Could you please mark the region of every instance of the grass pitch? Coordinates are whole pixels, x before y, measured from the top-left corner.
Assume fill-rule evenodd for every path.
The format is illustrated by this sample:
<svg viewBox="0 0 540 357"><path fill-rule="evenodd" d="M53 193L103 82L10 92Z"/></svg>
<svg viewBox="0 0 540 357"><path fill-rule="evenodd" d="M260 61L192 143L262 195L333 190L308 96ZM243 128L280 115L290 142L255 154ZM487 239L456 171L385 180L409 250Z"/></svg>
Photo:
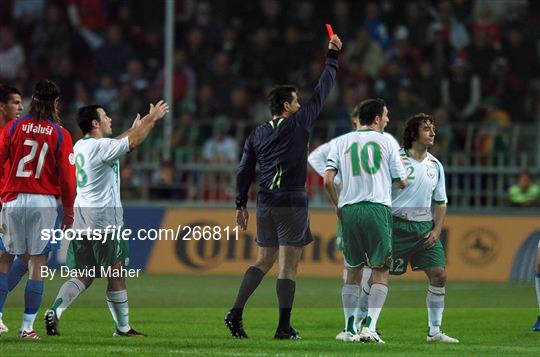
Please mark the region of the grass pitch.
<svg viewBox="0 0 540 357"><path fill-rule="evenodd" d="M303 341L276 341L272 339L277 322L275 278L267 277L250 301L244 315L244 324L250 338L246 340L234 340L222 322L229 305L233 302L241 278L226 276L164 276L146 275L128 282L131 325L150 335L145 339L111 338L114 327L104 299L106 282L99 279L63 314L60 329L62 336L50 337L45 334L42 317L44 311L54 299L63 279L46 282L44 299L35 326L42 339L38 341L22 341L16 338L22 312L24 281L9 296L4 311L4 321L11 330L0 338L0 356L33 355L145 355L177 354L182 355L219 355L238 356L299 355L319 356L373 353L388 355L471 355L509 355L513 356L540 355L540 334L531 331L537 312L534 288L531 284L449 283L447 287L446 307L442 329L462 342L457 345L429 344L425 342L427 321L425 302L426 282L391 282L389 295L378 325L386 345L341 342L334 339L343 324L340 296L341 283L340 279L300 278L297 285L297 293L293 315L293 325L299 330Z"/></svg>

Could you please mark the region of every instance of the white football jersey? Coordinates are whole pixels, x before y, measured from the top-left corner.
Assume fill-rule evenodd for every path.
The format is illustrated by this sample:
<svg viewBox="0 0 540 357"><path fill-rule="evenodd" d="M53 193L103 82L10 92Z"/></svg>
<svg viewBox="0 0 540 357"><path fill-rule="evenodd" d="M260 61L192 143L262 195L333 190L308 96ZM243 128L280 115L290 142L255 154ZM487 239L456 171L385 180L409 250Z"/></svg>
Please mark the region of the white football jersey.
<svg viewBox="0 0 540 357"><path fill-rule="evenodd" d="M86 137L77 142L74 147L77 181L77 193L75 201L75 214L74 229L105 229L108 225L123 226L123 211L120 196L120 175L119 158L129 152L129 140L127 136L121 140L106 138L98 139Z"/></svg>
<svg viewBox="0 0 540 357"><path fill-rule="evenodd" d="M328 155L331 147L331 143L337 139L332 139L332 140L319 146L309 154L308 158L308 162L312 167L320 176L324 177L325 170L327 162ZM339 187L341 183L341 175L339 171L334 178L334 183Z"/></svg>
<svg viewBox="0 0 540 357"><path fill-rule="evenodd" d="M402 148L401 147L398 142L395 138L395 137L390 134L391 133L383 132L383 135L389 139L390 139L391 143L395 149L396 148L398 151Z"/></svg>
<svg viewBox="0 0 540 357"><path fill-rule="evenodd" d="M417 161L408 155L404 148L400 152L402 162L406 171L409 185L403 190L392 188L392 212L394 216L407 220L420 222L432 220L432 214L431 209L432 201L442 204L448 202L445 187L445 178L443 166L434 156L428 153L426 158L421 162Z"/></svg>
<svg viewBox="0 0 540 357"><path fill-rule="evenodd" d="M338 207L365 201L373 202L391 206L391 196L392 180L405 180L405 173L398 151L387 136L372 130L361 130L352 132L339 137L332 141L331 149L328 157L326 170L334 170L341 173L342 184L339 199Z"/></svg>

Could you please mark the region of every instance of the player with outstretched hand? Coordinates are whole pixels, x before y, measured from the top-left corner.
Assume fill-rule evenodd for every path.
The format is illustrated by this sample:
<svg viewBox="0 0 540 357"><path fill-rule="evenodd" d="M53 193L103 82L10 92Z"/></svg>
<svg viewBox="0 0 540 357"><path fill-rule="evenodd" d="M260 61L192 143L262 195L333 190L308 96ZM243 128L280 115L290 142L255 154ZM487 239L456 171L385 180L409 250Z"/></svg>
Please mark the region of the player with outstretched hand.
<svg viewBox="0 0 540 357"><path fill-rule="evenodd" d="M156 105L150 104L150 111L142 120L138 114L132 128L115 138L107 138L112 134L111 119L100 105L85 106L78 111L78 123L84 135L74 146L77 183L77 195L75 203L75 216L74 229L83 232L89 229L93 232L99 231L105 238L97 239L83 235L81 240L72 240L69 244L66 261L69 268L81 271L92 269L101 273L102 269L108 270L107 303L113 318L116 329L112 336L133 337L140 337L145 335L131 328L129 324L129 311L125 277L121 272L129 264L129 240L118 239L117 230L123 226L123 212L120 195L120 176L119 159L142 143L150 133L156 122L163 118L169 111L168 104L160 100ZM90 286L94 278L88 275L84 276L80 275L64 283L51 307L45 314L45 325L48 335L59 335L58 322L62 314L83 291Z"/></svg>
<svg viewBox="0 0 540 357"><path fill-rule="evenodd" d="M57 215L56 206L56 198L61 196L64 212L62 223L63 228L70 228L73 222L73 208L75 196L75 170L71 136L68 131L59 125L58 104L60 91L56 84L47 80L42 80L35 85L30 105L29 114L9 123L0 135L0 176L2 176L6 159L9 163L9 172L6 176L1 197L3 205L2 210L2 222L5 227L5 233L0 241L0 312L5 301L8 290L8 280L7 273L15 256L29 254L29 276L25 291L25 308L19 337L27 339L39 339L33 328L33 323L40 306L43 292L43 278L41 274L41 267L47 265L48 253L51 248L51 242L41 239L41 230L54 228Z"/></svg>
<svg viewBox="0 0 540 357"><path fill-rule="evenodd" d="M268 95L272 119L254 129L246 140L241 161L237 170L236 205L236 222L244 231L248 227L248 213L246 208L249 188L255 176L255 166L258 161L261 173L257 205L257 234L258 254L256 262L246 270L233 307L226 315L225 322L234 338L246 338L242 316L245 304L279 256L279 274L276 286L279 310L279 322L274 338L279 339L298 339L299 335L291 325L290 318L295 294L297 266L304 247L312 241L308 218L308 203L305 187L307 171L307 145L314 123L335 83L336 73L338 66L338 56L342 43L337 35L333 35L328 46L328 53L325 67L315 88L315 93L303 107L299 104L298 91L294 86L277 86Z"/></svg>

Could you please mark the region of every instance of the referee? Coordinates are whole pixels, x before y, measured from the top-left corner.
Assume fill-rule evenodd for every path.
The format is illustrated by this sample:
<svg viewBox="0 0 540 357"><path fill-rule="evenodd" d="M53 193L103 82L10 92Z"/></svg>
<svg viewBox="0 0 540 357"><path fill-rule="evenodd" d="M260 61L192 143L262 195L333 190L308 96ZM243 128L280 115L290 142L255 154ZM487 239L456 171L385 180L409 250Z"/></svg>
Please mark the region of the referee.
<svg viewBox="0 0 540 357"><path fill-rule="evenodd" d="M307 152L308 142L315 120L318 116L335 82L338 65L338 54L342 46L339 36L335 35L330 39L325 67L315 88L315 93L303 107L299 104L298 91L294 86L287 85L275 87L268 96L272 119L254 129L246 140L243 151L243 155L237 171L236 200L236 222L243 230L247 230L248 212L246 208L249 188L255 176L255 166L258 161L260 168L260 182L257 200L257 234L258 254L256 262L246 270L233 307L225 316L225 323L234 338L248 338L242 323L243 309L248 299L279 256L279 274L276 286L279 308L279 322L274 338L279 339L300 339L298 332L289 324L295 293L295 283L297 267L304 246L312 242L308 219L308 201L305 189L307 165Z"/></svg>

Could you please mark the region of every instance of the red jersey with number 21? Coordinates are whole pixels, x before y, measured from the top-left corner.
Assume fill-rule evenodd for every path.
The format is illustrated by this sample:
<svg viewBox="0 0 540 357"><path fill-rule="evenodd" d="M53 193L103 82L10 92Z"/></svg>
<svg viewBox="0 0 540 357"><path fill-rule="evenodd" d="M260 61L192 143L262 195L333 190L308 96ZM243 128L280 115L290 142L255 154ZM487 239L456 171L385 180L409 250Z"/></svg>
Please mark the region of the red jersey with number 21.
<svg viewBox="0 0 540 357"><path fill-rule="evenodd" d="M53 195L57 197L61 196L64 207L73 207L75 196L76 182L72 139L69 132L56 122L48 119L40 119L31 115L27 115L10 122L5 126L0 135L0 171L8 170L8 172L0 172L0 176L4 179L1 195L2 202L8 202L16 199L19 193L23 193ZM3 167L7 159L10 164Z"/></svg>

